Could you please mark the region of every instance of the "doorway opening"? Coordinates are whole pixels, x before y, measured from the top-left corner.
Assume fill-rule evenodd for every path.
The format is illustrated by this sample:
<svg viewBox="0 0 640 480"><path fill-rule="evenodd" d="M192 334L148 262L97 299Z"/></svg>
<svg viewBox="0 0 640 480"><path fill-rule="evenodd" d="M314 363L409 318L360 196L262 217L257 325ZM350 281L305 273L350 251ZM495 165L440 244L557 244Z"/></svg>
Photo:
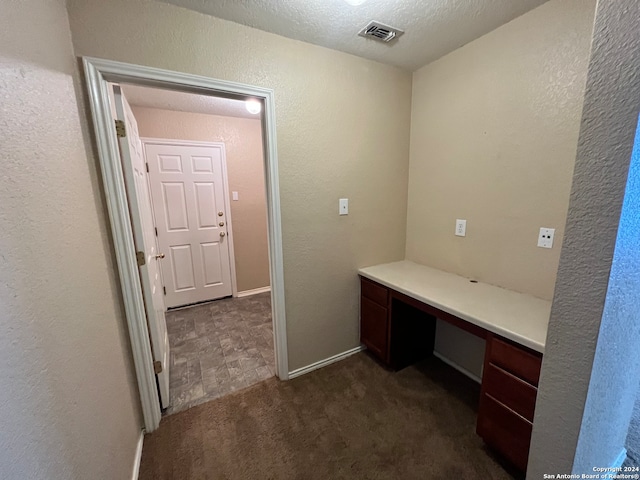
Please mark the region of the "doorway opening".
<svg viewBox="0 0 640 480"><path fill-rule="evenodd" d="M150 433L160 424L160 405L174 412L275 375L284 380L288 379L277 158L272 90L168 71L96 59L83 58L101 166L146 429ZM155 96L159 107L180 96L202 104L215 99L219 103L254 110L257 104L263 111L249 121L260 134L253 147L261 152L260 175L243 177L245 181L261 182L262 188L236 188L228 173L229 144L214 138L179 138L186 121L160 122L156 126L174 123L174 133L154 133L154 122L145 116L142 100L126 101L143 90ZM238 268L238 234L242 221L254 228L248 236L250 256L262 251L261 261L249 257L250 269ZM256 219L245 221L246 213L231 206L253 196L262 197L262 226ZM165 108L164 115L188 112ZM262 248L257 248L255 240L262 238ZM231 228L232 216L237 223Z"/></svg>
<svg viewBox="0 0 640 480"><path fill-rule="evenodd" d="M154 339L154 326L150 325L154 358L167 371L158 373L161 404L167 414L175 413L275 376L275 365L271 308L267 228L267 220L261 104L253 105L254 100L238 100L124 84L113 85L115 108L124 112L127 135L118 140L126 147L133 142L142 151L139 160L135 151L120 156L131 159L133 168L124 167L125 178L130 171L144 183L135 195L146 197L137 204L152 244L150 250L160 252L149 260L158 268L160 285L150 287L162 291L159 301L164 307L154 320L167 324Z"/></svg>

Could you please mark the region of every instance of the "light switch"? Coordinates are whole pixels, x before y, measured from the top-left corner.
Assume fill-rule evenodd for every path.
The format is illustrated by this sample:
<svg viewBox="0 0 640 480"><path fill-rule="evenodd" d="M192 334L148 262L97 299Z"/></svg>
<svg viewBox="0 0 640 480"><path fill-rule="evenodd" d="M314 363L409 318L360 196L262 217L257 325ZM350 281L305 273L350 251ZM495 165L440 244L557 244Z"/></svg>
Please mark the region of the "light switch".
<svg viewBox="0 0 640 480"><path fill-rule="evenodd" d="M348 215L348 199L346 198L341 198L343 199L339 199L339 215Z"/></svg>
<svg viewBox="0 0 640 480"><path fill-rule="evenodd" d="M232 194L232 200L234 201L238 201L239 197L238 193L237 191L233 191Z"/></svg>

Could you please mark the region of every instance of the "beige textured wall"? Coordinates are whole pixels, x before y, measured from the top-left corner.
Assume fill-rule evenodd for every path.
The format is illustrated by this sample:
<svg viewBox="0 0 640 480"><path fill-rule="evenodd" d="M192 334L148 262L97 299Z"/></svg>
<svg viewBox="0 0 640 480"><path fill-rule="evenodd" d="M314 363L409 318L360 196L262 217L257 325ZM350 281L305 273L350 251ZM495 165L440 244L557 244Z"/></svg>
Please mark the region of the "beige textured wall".
<svg viewBox="0 0 640 480"><path fill-rule="evenodd" d="M640 3L635 0L598 0L593 42L569 212L551 315L536 405L527 479L537 480L550 471L592 475L594 466L611 466L622 449L638 386L640 353L638 349L640 286L640 134L636 132L640 107L640 36Z"/></svg>
<svg viewBox="0 0 640 480"><path fill-rule="evenodd" d="M238 292L270 286L267 229L267 218L264 164L261 120L257 119L227 117L132 106L139 126L141 136L147 137L184 140L222 142L225 144L230 200L232 191L238 191L239 201L231 201L231 213L237 282Z"/></svg>
<svg viewBox="0 0 640 480"><path fill-rule="evenodd" d="M410 166L406 258L426 265L550 300L553 292L567 211L583 101L595 4L594 0L552 0L416 72L413 81ZM439 322L436 350L477 376L481 374L484 344L470 341L460 332L452 331ZM556 228L555 244L551 250L536 247L539 227ZM455 237L454 232L456 218L467 219L467 237Z"/></svg>
<svg viewBox="0 0 640 480"><path fill-rule="evenodd" d="M359 287L356 272L358 267L403 259L405 244L411 86L411 76L408 72L342 53L292 40L162 3L148 0L69 0L68 5L76 55L93 56L191 73L266 87L274 89L279 157L288 345L290 370L305 366L359 345ZM338 217L338 200L341 196L350 198L350 215Z"/></svg>
<svg viewBox="0 0 640 480"><path fill-rule="evenodd" d="M75 68L67 14L62 0L3 1L0 19L0 154L3 163L0 178L0 398L0 476L4 479L130 479L141 425L126 333L95 165L84 142L74 87Z"/></svg>
<svg viewBox="0 0 640 480"><path fill-rule="evenodd" d="M549 300L552 296L567 210L580 122L595 5L594 0L552 0L414 73L413 90L409 201L407 235L407 259ZM543 249L536 246L539 227L556 227L556 239L553 249ZM454 236L455 218L467 219L467 237Z"/></svg>

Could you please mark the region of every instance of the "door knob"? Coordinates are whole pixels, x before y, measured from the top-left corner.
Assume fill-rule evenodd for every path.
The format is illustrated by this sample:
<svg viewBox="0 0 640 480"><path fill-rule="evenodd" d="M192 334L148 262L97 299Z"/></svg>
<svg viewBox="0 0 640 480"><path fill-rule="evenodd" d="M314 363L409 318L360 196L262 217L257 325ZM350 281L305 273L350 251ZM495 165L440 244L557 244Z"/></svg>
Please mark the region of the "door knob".
<svg viewBox="0 0 640 480"><path fill-rule="evenodd" d="M224 222L219 222L219 226L222 227L225 225Z"/></svg>
<svg viewBox="0 0 640 480"><path fill-rule="evenodd" d="M155 256L156 259L161 259L165 258L165 254L164 253L161 253L156 255Z"/></svg>
<svg viewBox="0 0 640 480"><path fill-rule="evenodd" d="M224 213L221 211L219 211L218 214L218 216L223 216Z"/></svg>
<svg viewBox="0 0 640 480"><path fill-rule="evenodd" d="M227 234L225 232L220 232L220 237L223 237Z"/></svg>

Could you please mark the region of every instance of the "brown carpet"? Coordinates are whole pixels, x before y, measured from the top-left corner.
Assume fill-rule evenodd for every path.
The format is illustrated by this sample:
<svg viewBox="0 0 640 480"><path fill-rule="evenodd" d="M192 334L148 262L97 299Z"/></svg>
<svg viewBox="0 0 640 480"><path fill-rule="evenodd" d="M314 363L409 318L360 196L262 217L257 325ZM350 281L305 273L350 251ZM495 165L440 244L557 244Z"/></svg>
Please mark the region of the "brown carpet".
<svg viewBox="0 0 640 480"><path fill-rule="evenodd" d="M164 418L158 430L145 438L139 479L323 479L509 479L513 478L486 449L474 432L479 386L435 358L396 373L386 370L364 352L286 383L273 378L236 393Z"/></svg>

